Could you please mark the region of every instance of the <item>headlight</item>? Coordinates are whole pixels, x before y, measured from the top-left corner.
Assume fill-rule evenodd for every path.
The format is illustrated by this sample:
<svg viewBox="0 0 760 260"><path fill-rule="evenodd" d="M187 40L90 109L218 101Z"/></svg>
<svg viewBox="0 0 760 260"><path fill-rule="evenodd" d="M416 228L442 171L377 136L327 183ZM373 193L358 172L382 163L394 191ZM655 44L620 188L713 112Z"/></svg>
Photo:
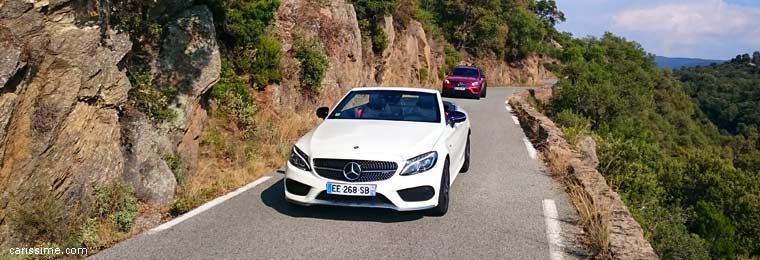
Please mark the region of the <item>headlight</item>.
<svg viewBox="0 0 760 260"><path fill-rule="evenodd" d="M479 85L479 82L475 81L476 82L472 82L472 86L476 86Z"/></svg>
<svg viewBox="0 0 760 260"><path fill-rule="evenodd" d="M447 78L444 82L446 84L450 84L450 82Z"/></svg>
<svg viewBox="0 0 760 260"><path fill-rule="evenodd" d="M297 147L293 145L293 148L289 158L289 162L294 166L302 170L306 171L310 171L311 169L309 163L309 156L307 155Z"/></svg>
<svg viewBox="0 0 760 260"><path fill-rule="evenodd" d="M412 175L424 172L434 167L436 163L437 159L437 152L433 151L420 155L416 156L408 160L407 161L405 166L400 175Z"/></svg>

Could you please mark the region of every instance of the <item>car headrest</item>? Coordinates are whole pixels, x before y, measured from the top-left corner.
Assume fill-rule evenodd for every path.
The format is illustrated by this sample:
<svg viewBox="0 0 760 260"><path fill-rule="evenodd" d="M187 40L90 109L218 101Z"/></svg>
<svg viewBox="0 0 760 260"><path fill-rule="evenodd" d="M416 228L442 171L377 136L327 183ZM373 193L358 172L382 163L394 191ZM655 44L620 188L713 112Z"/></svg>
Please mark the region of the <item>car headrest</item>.
<svg viewBox="0 0 760 260"><path fill-rule="evenodd" d="M381 109L385 106L386 102L384 97L382 95L376 94L371 94L369 97L369 101L368 106L373 109Z"/></svg>
<svg viewBox="0 0 760 260"><path fill-rule="evenodd" d="M435 100L435 96L429 95L423 95L418 98L418 102L417 105L418 107L427 109L434 108L436 104Z"/></svg>

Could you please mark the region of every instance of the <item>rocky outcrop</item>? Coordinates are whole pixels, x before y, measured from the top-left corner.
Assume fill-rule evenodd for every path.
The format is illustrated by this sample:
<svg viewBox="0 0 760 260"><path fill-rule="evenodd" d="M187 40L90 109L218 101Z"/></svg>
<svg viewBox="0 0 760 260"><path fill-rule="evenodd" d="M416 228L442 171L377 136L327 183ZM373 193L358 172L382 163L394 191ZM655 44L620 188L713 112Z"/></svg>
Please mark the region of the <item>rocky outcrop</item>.
<svg viewBox="0 0 760 260"><path fill-rule="evenodd" d="M443 68L444 61L444 57L441 50L432 45L422 26L419 22L412 20L403 28L398 29L394 26L393 17L386 17L383 29L388 37L389 46L383 53L378 65L378 71L376 74L376 78L380 84L384 85L401 86L439 86L441 83L439 76L439 70Z"/></svg>
<svg viewBox="0 0 760 260"><path fill-rule="evenodd" d="M84 17L73 0L31 1L12 0L0 2L0 223L0 244L4 243L8 233L6 217L10 206L18 207L34 200L38 190L49 191L64 204L68 216L80 216L86 214L92 206L91 196L93 187L122 179L134 187L138 199L148 204L165 205L173 200L176 184L175 176L163 158L178 153L183 160L183 173L193 173L197 157L198 141L206 116L199 99L220 77L221 62L212 15L206 6L192 6L186 1L177 1L182 8L168 0L160 3L166 13L158 14L168 19L155 68L160 84L177 87L179 93L174 106L179 115L174 123L157 126L142 113L129 107L128 93L132 87L122 62L132 48L129 34L108 30L106 39L102 38L100 26Z"/></svg>
<svg viewBox="0 0 760 260"><path fill-rule="evenodd" d="M215 28L212 14L206 6L193 6L181 12L167 25L159 56L159 80L163 85L176 86L179 91L173 108L178 117L168 128L172 129L172 139L177 148L176 153L181 157L181 174L192 175L196 170L200 135L207 118L206 111L200 104L200 97L210 89L220 79L221 67L221 56L216 38Z"/></svg>
<svg viewBox="0 0 760 260"><path fill-rule="evenodd" d="M7 84L15 75L17 79L19 77L24 73L18 73L20 69L24 68L26 64L24 61L27 57L24 57L23 48L20 43L21 42L16 41L9 29L5 28L0 28L0 39L3 39L0 43L0 64L3 64L0 68L0 89L5 87L12 88L12 84Z"/></svg>
<svg viewBox="0 0 760 260"><path fill-rule="evenodd" d="M299 90L300 83L298 78L299 64L295 58L293 48L296 41L300 39L314 39L318 41L328 57L330 66L322 83L322 99L330 101L335 99L351 88L363 85L374 85L373 73L374 69L368 64L363 52L362 37L353 6L342 0L312 1L290 0L282 0L274 24L276 34L282 40L284 57L280 66L283 77L281 84L270 89L274 92L270 97L277 108L297 109L312 101Z"/></svg>
<svg viewBox="0 0 760 260"><path fill-rule="evenodd" d="M528 94L525 90L510 97L509 102L527 133L537 144L550 169L563 171L567 173L553 173L557 174L567 174L566 178L579 185L584 196L588 196L594 206L608 223L606 223L609 243L608 259L659 259L651 245L644 237L643 231L640 225L633 217L619 196L607 183L603 175L598 172L595 167L598 160L589 159L596 156L595 150L585 149L585 156L574 151L569 143L565 140L561 131L549 118L534 109L527 100ZM593 143L587 143L583 146L591 146Z"/></svg>
<svg viewBox="0 0 760 260"><path fill-rule="evenodd" d="M75 15L71 9L65 7L66 1L58 1L62 6L49 13L46 5L39 3L33 4L27 1L5 1L0 9L1 46L13 46L9 49L3 48L4 58L0 68L4 75L9 75L0 94L0 153L0 224L4 222L10 202L21 205L35 198L34 190L41 187L50 191L66 205L66 213L74 215L87 210L92 186L113 180L124 172L124 161L121 148L121 131L118 108L126 101L130 84L123 68L117 66L131 48L129 38L126 34L110 32L111 46L102 46L99 30L95 27L77 24Z"/></svg>
<svg viewBox="0 0 760 260"><path fill-rule="evenodd" d="M598 166L599 162L598 156L596 152L596 142L592 137L588 136L583 136L578 142L578 147L583 156L582 157L583 162L592 167L595 168Z"/></svg>
<svg viewBox="0 0 760 260"><path fill-rule="evenodd" d="M220 79L221 63L220 51L216 39L216 33L212 14L206 6L195 6L183 11L170 23L166 27L159 56L159 82L164 85L171 86L176 86L179 91L175 109L179 116L175 124L179 128L185 130L191 115L193 104L197 104L201 95L207 91Z"/></svg>
<svg viewBox="0 0 760 260"><path fill-rule="evenodd" d="M545 59L537 55L533 55L519 62L509 63L491 58L486 58L478 59L472 62L484 69L489 86L544 86L544 80L556 78L552 73L543 67Z"/></svg>
<svg viewBox="0 0 760 260"><path fill-rule="evenodd" d="M133 186L137 197L143 201L149 203L163 205L171 202L175 191L176 181L172 171L162 157L173 153L172 145L165 130L160 130L151 124L147 116L142 113L131 108L127 108L122 113L121 120L125 162L124 180Z"/></svg>

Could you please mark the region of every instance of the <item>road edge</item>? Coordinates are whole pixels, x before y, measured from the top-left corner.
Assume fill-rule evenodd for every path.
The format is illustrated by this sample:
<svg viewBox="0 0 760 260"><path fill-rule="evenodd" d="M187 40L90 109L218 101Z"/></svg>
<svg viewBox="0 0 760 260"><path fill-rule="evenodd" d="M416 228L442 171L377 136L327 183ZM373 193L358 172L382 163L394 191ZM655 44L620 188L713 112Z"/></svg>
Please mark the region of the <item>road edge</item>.
<svg viewBox="0 0 760 260"><path fill-rule="evenodd" d="M561 131L550 119L536 110L528 101L529 96L534 95L535 91L526 90L517 92L508 98L508 102L520 121L523 128L540 153L554 175L563 177L563 183L575 185L580 188L566 190L569 196L578 198L594 208L592 213L588 208L580 209L576 202L572 203L580 215L590 215L592 221L607 222L600 223L603 227L601 232L605 232L608 240L608 249L601 258L616 259L659 259L651 245L644 237L643 230L640 225L633 217L617 193L609 187L603 176L597 171L595 167L582 161L582 155L572 149L570 144L565 140ZM586 227L597 223L586 223L583 229L589 229ZM589 234L594 230L586 230L585 235Z"/></svg>

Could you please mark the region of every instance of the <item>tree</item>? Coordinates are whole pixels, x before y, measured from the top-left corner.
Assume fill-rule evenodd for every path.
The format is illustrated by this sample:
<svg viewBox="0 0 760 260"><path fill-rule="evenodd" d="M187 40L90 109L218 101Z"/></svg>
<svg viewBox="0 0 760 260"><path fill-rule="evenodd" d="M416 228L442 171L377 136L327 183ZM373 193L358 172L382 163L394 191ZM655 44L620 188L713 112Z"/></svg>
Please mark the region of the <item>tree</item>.
<svg viewBox="0 0 760 260"><path fill-rule="evenodd" d="M508 58L513 59L521 59L527 56L528 54L541 51L543 44L544 37L546 33L545 28L539 20L534 15L523 9L516 9L512 14L507 21L509 29L507 44L508 46Z"/></svg>
<svg viewBox="0 0 760 260"><path fill-rule="evenodd" d="M753 54L753 63L756 63L754 64L760 65L760 51L755 51Z"/></svg>
<svg viewBox="0 0 760 260"><path fill-rule="evenodd" d="M541 20L547 23L551 26L555 26L558 22L564 22L566 19L564 13L559 10L554 0L539 0L531 4L531 9L539 18Z"/></svg>

